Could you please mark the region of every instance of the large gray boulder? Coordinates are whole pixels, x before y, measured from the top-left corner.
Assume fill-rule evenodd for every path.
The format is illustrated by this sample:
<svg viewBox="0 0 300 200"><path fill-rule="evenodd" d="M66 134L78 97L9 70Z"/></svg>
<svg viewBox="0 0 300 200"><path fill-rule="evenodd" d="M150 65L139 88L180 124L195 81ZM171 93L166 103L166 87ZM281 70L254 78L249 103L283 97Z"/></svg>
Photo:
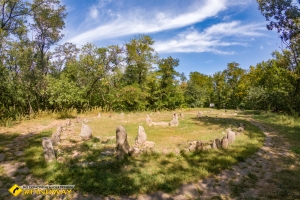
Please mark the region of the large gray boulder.
<svg viewBox="0 0 300 200"><path fill-rule="evenodd" d="M145 143L147 139L147 135L143 127L144 126L139 126L138 129L138 134L135 140L136 145L139 145Z"/></svg>
<svg viewBox="0 0 300 200"><path fill-rule="evenodd" d="M117 157L120 161L121 160L123 159L125 155L128 155L130 147L127 140L127 134L124 127L122 126L118 126L116 129L116 145Z"/></svg>
<svg viewBox="0 0 300 200"><path fill-rule="evenodd" d="M91 138L92 138L92 132L91 128L87 125L83 123L81 128L81 132L79 136L80 136L82 140L87 140Z"/></svg>
<svg viewBox="0 0 300 200"><path fill-rule="evenodd" d="M56 160L55 154L52 143L50 138L46 137L43 137L42 140L42 144L44 151L44 153L45 161L48 162L55 160Z"/></svg>

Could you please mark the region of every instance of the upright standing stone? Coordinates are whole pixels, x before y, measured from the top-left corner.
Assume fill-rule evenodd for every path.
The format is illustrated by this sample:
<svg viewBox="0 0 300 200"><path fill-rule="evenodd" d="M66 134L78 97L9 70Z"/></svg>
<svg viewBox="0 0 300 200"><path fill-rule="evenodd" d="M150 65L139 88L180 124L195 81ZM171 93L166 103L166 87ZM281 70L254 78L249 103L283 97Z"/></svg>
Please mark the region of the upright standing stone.
<svg viewBox="0 0 300 200"><path fill-rule="evenodd" d="M221 143L220 138L219 140L218 138L214 140L215 143L217 148L221 148Z"/></svg>
<svg viewBox="0 0 300 200"><path fill-rule="evenodd" d="M97 117L100 118L101 118L101 113L98 113Z"/></svg>
<svg viewBox="0 0 300 200"><path fill-rule="evenodd" d="M176 112L175 114L174 112L172 121L170 121L169 125L172 126L178 126L179 124L178 120L178 116Z"/></svg>
<svg viewBox="0 0 300 200"><path fill-rule="evenodd" d="M151 126L152 125L152 121L149 115L147 113L146 119L146 123Z"/></svg>
<svg viewBox="0 0 300 200"><path fill-rule="evenodd" d="M217 147L216 140L213 140L212 147L212 149L217 149Z"/></svg>
<svg viewBox="0 0 300 200"><path fill-rule="evenodd" d="M227 137L224 137L222 140L221 144L223 149L229 148L228 147L228 141Z"/></svg>
<svg viewBox="0 0 300 200"><path fill-rule="evenodd" d="M118 126L116 129L116 144L117 158L121 160L122 159L123 159L125 155L128 155L130 147L127 140L127 134L124 127L122 126Z"/></svg>
<svg viewBox="0 0 300 200"><path fill-rule="evenodd" d="M138 134L135 140L136 145L139 145L145 143L147 139L147 136L145 131L143 127L144 126L139 126L138 129Z"/></svg>
<svg viewBox="0 0 300 200"><path fill-rule="evenodd" d="M44 155L46 162L48 162L52 161L56 159L55 154L54 152L52 143L50 138L46 137L43 137L42 140L42 144L44 151Z"/></svg>
<svg viewBox="0 0 300 200"><path fill-rule="evenodd" d="M56 133L61 134L62 130L62 126L58 126L56 132Z"/></svg>
<svg viewBox="0 0 300 200"><path fill-rule="evenodd" d="M60 133L56 133L58 132L54 133L53 132L51 139L51 140L53 144L54 145L58 143L59 141L60 143Z"/></svg>
<svg viewBox="0 0 300 200"><path fill-rule="evenodd" d="M227 134L228 144L230 144L234 142L235 140L235 132L231 131L230 130Z"/></svg>
<svg viewBox="0 0 300 200"><path fill-rule="evenodd" d="M80 136L82 140L87 140L91 138L92 136L92 131L89 126L83 123L82 125L81 132L79 136Z"/></svg>

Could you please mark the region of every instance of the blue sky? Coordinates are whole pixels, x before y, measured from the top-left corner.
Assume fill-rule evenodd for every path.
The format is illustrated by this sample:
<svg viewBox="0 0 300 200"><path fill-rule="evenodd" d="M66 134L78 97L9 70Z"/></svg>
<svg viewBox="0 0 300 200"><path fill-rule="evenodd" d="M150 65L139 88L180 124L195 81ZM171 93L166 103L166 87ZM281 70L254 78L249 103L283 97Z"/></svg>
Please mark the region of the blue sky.
<svg viewBox="0 0 300 200"><path fill-rule="evenodd" d="M155 42L154 48L161 58L171 56L180 60L180 65L175 69L180 72L184 72L188 76L189 72L196 71L206 74L211 74L225 69L228 63L233 62L239 63L241 68L248 69L250 65L255 65L261 61L270 59L272 51L276 50L280 50L281 42L276 31L269 31L265 28L267 23L257 8L258 6L255 0L244 0L240 1L234 0L87 0L83 1L65 0L61 0L62 4L66 5L68 14L64 31L65 36L61 43L67 42L71 42L80 47L88 42L95 44L99 47L105 47L108 45L122 45L139 34L151 35Z"/></svg>

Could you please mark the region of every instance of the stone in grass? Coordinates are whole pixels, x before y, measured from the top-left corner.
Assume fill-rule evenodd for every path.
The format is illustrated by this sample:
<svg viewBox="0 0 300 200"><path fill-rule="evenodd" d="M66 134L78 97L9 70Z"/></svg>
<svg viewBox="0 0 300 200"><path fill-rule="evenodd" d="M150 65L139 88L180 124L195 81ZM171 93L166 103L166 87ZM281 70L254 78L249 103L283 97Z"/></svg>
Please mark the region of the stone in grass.
<svg viewBox="0 0 300 200"><path fill-rule="evenodd" d="M197 118L201 118L203 114L202 112L198 112L197 114Z"/></svg>
<svg viewBox="0 0 300 200"><path fill-rule="evenodd" d="M51 139L53 145L55 145L61 141L60 136L60 134L56 132L57 133L53 133Z"/></svg>
<svg viewBox="0 0 300 200"><path fill-rule="evenodd" d="M217 149L217 147L216 140L213 140L212 147L212 149Z"/></svg>
<svg viewBox="0 0 300 200"><path fill-rule="evenodd" d="M4 160L6 155L4 154L0 154L0 162Z"/></svg>
<svg viewBox="0 0 300 200"><path fill-rule="evenodd" d="M244 132L244 127L239 127L237 131L240 132Z"/></svg>
<svg viewBox="0 0 300 200"><path fill-rule="evenodd" d="M110 150L108 150L101 152L101 154L99 155L104 156L111 156L115 153L114 152Z"/></svg>
<svg viewBox="0 0 300 200"><path fill-rule="evenodd" d="M202 151L203 149L203 145L202 141L197 141L196 144L196 150L198 151Z"/></svg>
<svg viewBox="0 0 300 200"><path fill-rule="evenodd" d="M202 149L203 151L210 150L212 148L210 144L206 144L205 146L204 143Z"/></svg>
<svg viewBox="0 0 300 200"><path fill-rule="evenodd" d="M81 132L79 136L80 136L82 140L87 140L91 138L92 138L92 131L89 126L83 123L82 125Z"/></svg>
<svg viewBox="0 0 300 200"><path fill-rule="evenodd" d="M155 143L151 141L147 141L143 144L143 148L146 149L153 149L155 147Z"/></svg>
<svg viewBox="0 0 300 200"><path fill-rule="evenodd" d="M235 139L235 134L236 136L235 132L231 131L230 130L227 134L228 144L230 144L234 143Z"/></svg>
<svg viewBox="0 0 300 200"><path fill-rule="evenodd" d="M99 118L101 118L101 114L99 112L97 116Z"/></svg>
<svg viewBox="0 0 300 200"><path fill-rule="evenodd" d="M147 135L143 127L144 126L139 126L138 130L138 134L135 140L135 144L138 145L145 143L147 139Z"/></svg>
<svg viewBox="0 0 300 200"><path fill-rule="evenodd" d="M52 161L56 159L55 154L54 152L52 143L50 138L46 137L43 137L42 140L42 144L44 151L44 153L45 161L48 162Z"/></svg>
<svg viewBox="0 0 300 200"><path fill-rule="evenodd" d="M62 126L58 126L56 132L56 133L61 134L62 130Z"/></svg>
<svg viewBox="0 0 300 200"><path fill-rule="evenodd" d="M178 126L179 124L178 120L178 116L176 112L175 114L174 112L172 121L170 121L169 126L173 126L171 127L175 126Z"/></svg>
<svg viewBox="0 0 300 200"><path fill-rule="evenodd" d="M130 147L127 140L127 134L124 127L122 126L118 126L116 129L116 144L117 158L120 160L124 159L125 155L128 155Z"/></svg>
<svg viewBox="0 0 300 200"><path fill-rule="evenodd" d="M23 156L24 154L24 152L22 151L17 151L13 153L16 155L14 156L20 157L18 156Z"/></svg>
<svg viewBox="0 0 300 200"><path fill-rule="evenodd" d="M229 148L228 147L228 141L227 137L224 137L222 140L221 145L223 149Z"/></svg>
<svg viewBox="0 0 300 200"><path fill-rule="evenodd" d="M197 150L197 142L199 141L193 141L189 143L188 151L189 150L191 152L193 152Z"/></svg>
<svg viewBox="0 0 300 200"><path fill-rule="evenodd" d="M131 148L129 152L130 154L130 156L135 157L139 156L141 152L141 150L139 148L135 147L133 148Z"/></svg>
<svg viewBox="0 0 300 200"><path fill-rule="evenodd" d="M217 148L221 148L221 143L220 139L216 138L214 141L216 145Z"/></svg>

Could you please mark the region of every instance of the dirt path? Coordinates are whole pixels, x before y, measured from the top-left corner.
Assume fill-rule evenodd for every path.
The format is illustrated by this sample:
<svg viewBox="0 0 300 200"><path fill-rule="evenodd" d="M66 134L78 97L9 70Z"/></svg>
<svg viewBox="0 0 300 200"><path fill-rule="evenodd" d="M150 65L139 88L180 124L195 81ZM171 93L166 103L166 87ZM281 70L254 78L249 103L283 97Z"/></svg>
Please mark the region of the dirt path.
<svg viewBox="0 0 300 200"><path fill-rule="evenodd" d="M28 167L26 165L22 157L23 157L26 144L26 142L29 138L34 136L36 134L49 129L54 128L58 126L63 124L64 120L56 120L46 125L35 124L34 126L30 127L26 124L25 126L21 124L13 128L2 128L0 132L2 134L7 134L17 132L22 132L21 134L10 142L3 142L1 145L5 144L3 149L5 153L0 154L2 158L0 161L0 166L4 171L4 175L0 177L0 199L7 199L12 197L12 195L8 193L7 183L7 177L13 181L13 184L17 183L26 182L28 185L33 184L42 184L43 182L42 180L38 180L35 178L33 178Z"/></svg>
<svg viewBox="0 0 300 200"><path fill-rule="evenodd" d="M281 170L281 164L285 158L295 158L293 154L289 151L289 144L283 140L280 136L273 131L259 123L251 119L251 123L257 126L263 131L266 136L264 144L256 153L243 162L239 162L230 169L222 171L220 174L201 180L195 183L186 184L182 186L172 195L158 192L151 194L140 195L137 197L121 197L121 199L138 199L142 200L159 199L173 199L177 200L192 199L244 199L263 198L270 193L274 192L275 187L270 180L273 174ZM15 182L19 182L21 180L33 184L42 184L42 180L34 179L23 161L13 159L23 156L24 141L36 133L43 131L43 130L62 125L63 121L57 119L46 126L35 127L34 131L21 134L5 147L9 154L9 160L0 162L0 164L4 169L7 176L12 178ZM93 195L83 196L81 194L75 193L72 199L102 199ZM6 188L1 188L2 184L0 179L0 194L8 193ZM12 175L17 171L19 172L17 176ZM109 200L114 198L105 198Z"/></svg>
<svg viewBox="0 0 300 200"><path fill-rule="evenodd" d="M266 195L277 191L274 191L275 187L270 180L273 174L281 170L283 159L290 158L294 159L295 157L289 150L289 144L286 142L275 132L255 121L251 119L251 123L260 128L266 136L264 144L257 152L246 160L235 165L229 170L225 170L213 177L201 180L196 183L186 184L179 188L175 194L176 195L170 195L162 193L157 193L149 195L140 195L138 199L144 200L157 199L173 199L177 200L192 199L243 199L266 198Z"/></svg>

